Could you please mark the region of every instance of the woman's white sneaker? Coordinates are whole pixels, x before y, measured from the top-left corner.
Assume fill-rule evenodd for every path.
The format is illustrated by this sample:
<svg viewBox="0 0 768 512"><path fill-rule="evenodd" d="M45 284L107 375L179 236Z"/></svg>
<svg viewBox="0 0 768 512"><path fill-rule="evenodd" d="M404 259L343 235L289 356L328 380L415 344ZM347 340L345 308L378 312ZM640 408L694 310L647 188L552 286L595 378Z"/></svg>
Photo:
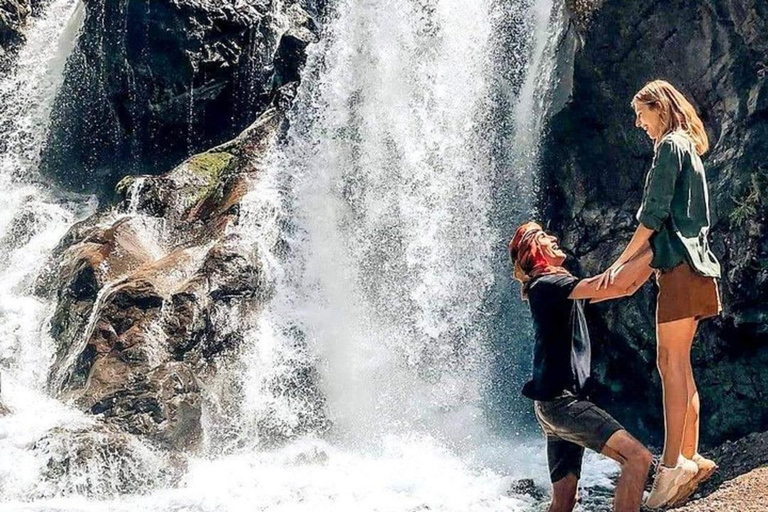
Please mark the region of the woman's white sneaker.
<svg viewBox="0 0 768 512"><path fill-rule="evenodd" d="M698 471L694 478L688 483L681 487L676 497L668 503L673 506L680 505L689 499L691 495L695 492L698 486L712 476L718 467L715 462L696 453L691 459L698 466Z"/></svg>
<svg viewBox="0 0 768 512"><path fill-rule="evenodd" d="M649 508L660 508L666 505L674 499L681 487L690 482L695 476L699 469L696 463L690 460L680 456L675 467L671 468L666 467L659 463L656 472L651 492L646 500L645 505Z"/></svg>

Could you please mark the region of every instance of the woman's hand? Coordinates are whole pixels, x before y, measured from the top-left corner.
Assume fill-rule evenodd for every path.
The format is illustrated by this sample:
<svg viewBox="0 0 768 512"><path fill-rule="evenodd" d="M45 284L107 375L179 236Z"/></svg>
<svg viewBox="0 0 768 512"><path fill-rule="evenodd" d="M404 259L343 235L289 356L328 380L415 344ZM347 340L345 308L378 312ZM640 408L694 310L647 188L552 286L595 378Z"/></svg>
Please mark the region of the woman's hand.
<svg viewBox="0 0 768 512"><path fill-rule="evenodd" d="M614 284L617 275L625 265L619 261L617 261L613 264L601 274L595 277L598 277L596 286L596 290L606 289L610 286Z"/></svg>

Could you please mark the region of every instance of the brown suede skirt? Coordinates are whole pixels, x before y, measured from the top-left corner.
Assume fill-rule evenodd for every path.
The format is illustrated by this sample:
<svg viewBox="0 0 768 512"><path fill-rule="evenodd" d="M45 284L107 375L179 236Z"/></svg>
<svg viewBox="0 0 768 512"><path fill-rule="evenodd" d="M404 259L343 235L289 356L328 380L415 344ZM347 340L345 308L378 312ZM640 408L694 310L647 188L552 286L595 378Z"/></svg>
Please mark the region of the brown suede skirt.
<svg viewBox="0 0 768 512"><path fill-rule="evenodd" d="M722 309L716 278L702 276L697 273L685 262L666 272L656 271L656 279L659 289L657 299L657 323L664 323L692 317L698 320L718 315Z"/></svg>

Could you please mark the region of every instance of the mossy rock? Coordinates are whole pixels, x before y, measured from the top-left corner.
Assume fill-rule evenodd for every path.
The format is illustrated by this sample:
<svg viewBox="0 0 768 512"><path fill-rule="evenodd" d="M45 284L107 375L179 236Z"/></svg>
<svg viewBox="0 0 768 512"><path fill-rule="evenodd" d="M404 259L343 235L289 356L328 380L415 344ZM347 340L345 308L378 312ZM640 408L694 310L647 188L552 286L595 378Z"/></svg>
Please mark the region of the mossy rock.
<svg viewBox="0 0 768 512"><path fill-rule="evenodd" d="M190 158L187 163L189 169L196 174L207 181L209 185L213 185L217 183L223 172L227 168L234 157L232 154L225 152L209 152L196 155Z"/></svg>
<svg viewBox="0 0 768 512"><path fill-rule="evenodd" d="M124 177L119 181L115 187L115 192L120 195L124 195L128 190L135 180L137 178L133 175L129 175Z"/></svg>
<svg viewBox="0 0 768 512"><path fill-rule="evenodd" d="M227 152L208 152L192 156L186 163L187 169L201 178L205 181L205 185L198 190L191 199L192 204L194 204L211 194L221 182L224 172L227 170L234 159L234 155Z"/></svg>

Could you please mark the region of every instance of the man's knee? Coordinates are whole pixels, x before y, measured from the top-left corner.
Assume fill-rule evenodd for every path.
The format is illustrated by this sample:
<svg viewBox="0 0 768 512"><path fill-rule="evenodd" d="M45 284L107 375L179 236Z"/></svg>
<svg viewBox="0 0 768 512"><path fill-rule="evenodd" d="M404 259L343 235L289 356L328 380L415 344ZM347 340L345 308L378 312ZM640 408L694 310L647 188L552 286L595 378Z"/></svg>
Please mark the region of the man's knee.
<svg viewBox="0 0 768 512"><path fill-rule="evenodd" d="M641 443L625 430L622 429L614 433L608 440L602 452L603 454L608 456L619 462L623 467L628 466L638 468L651 466L652 460L652 455L648 449Z"/></svg>
<svg viewBox="0 0 768 512"><path fill-rule="evenodd" d="M651 465L653 460L651 452L638 441L632 438L632 442L627 447L625 453L626 460L625 465L638 470L647 472Z"/></svg>
<svg viewBox="0 0 768 512"><path fill-rule="evenodd" d="M638 443L638 447L634 455L630 458L630 462L634 463L639 467L645 467L646 469L650 467L653 461L653 456L649 450L643 446Z"/></svg>

